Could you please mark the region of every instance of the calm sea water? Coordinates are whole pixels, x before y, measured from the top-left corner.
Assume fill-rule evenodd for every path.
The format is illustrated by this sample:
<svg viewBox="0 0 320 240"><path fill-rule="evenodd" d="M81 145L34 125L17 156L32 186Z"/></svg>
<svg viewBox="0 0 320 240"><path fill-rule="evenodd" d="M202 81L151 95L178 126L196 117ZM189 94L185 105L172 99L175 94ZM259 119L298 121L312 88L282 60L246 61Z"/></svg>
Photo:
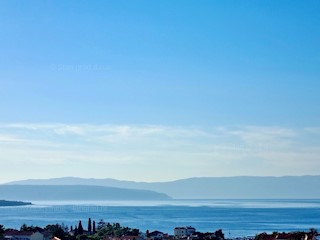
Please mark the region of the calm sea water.
<svg viewBox="0 0 320 240"><path fill-rule="evenodd" d="M54 223L63 223L69 226L74 225L81 219L85 224L87 220L90 217L97 222L102 218L107 222L118 222L122 225L140 229L142 231L151 230L159 230L167 233L172 234L174 226L192 226L201 231L214 231L221 228L227 237L253 236L260 232L308 230L310 228L320 229L320 200L172 200L174 201L156 202L84 202L45 202L35 202L34 206L12 207L0 207L0 223L7 227L18 228L24 223L31 225L45 226Z"/></svg>

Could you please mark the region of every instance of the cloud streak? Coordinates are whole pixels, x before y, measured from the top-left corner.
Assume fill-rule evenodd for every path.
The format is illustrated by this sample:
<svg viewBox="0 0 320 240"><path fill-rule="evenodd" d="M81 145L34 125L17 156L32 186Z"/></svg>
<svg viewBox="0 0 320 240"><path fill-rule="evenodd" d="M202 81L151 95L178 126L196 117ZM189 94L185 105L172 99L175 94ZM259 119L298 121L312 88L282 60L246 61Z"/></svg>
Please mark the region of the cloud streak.
<svg viewBox="0 0 320 240"><path fill-rule="evenodd" d="M151 125L105 125L83 124L0 124L0 138L1 162L6 165L9 170L22 178L39 177L43 175L47 177L70 176L99 177L110 177L124 179L152 181L167 180L196 176L266 175L286 175L319 174L320 164L318 160L319 153L320 133L317 128L303 128L299 129L275 127L252 126L207 128ZM23 164L32 164L33 168L28 172L24 172ZM8 174L2 177L1 181L12 180L12 176Z"/></svg>

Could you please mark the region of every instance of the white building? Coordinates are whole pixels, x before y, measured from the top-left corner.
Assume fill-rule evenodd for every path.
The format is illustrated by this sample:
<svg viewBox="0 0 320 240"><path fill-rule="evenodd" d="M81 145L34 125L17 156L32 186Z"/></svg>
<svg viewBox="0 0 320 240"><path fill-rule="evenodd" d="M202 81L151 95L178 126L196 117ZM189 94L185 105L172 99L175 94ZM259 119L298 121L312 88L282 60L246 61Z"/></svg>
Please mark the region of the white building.
<svg viewBox="0 0 320 240"><path fill-rule="evenodd" d="M182 238L190 236L197 231L196 230L196 229L190 226L186 226L188 227L175 227L174 230L174 236L177 238Z"/></svg>
<svg viewBox="0 0 320 240"><path fill-rule="evenodd" d="M152 239L162 239L164 235L164 233L159 231L154 231L149 233L149 238Z"/></svg>

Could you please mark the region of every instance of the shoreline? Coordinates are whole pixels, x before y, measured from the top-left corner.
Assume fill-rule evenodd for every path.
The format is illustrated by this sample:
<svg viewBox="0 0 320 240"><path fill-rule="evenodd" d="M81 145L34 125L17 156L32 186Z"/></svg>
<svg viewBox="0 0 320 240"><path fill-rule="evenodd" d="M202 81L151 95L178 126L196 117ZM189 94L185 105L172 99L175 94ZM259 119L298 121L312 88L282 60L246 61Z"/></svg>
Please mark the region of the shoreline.
<svg viewBox="0 0 320 240"><path fill-rule="evenodd" d="M30 202L18 201L0 200L0 207L6 207L21 206L29 206L34 205Z"/></svg>

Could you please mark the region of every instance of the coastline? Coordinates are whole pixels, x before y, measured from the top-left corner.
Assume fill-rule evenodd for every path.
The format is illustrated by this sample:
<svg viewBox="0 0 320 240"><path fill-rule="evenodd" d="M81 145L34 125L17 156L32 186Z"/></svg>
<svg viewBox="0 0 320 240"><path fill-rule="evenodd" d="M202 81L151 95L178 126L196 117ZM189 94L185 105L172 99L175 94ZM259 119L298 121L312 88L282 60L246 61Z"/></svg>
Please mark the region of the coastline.
<svg viewBox="0 0 320 240"><path fill-rule="evenodd" d="M117 205L113 202L93 202L89 203L69 202L64 202L65 205L51 205L53 202L33 202L32 206L0 208L0 223L6 223L7 227L17 228L24 224L44 226L53 222L70 226L80 219L84 221L89 217L96 220L103 219L109 222L116 222L139 229L143 231L156 229L166 233L171 233L173 226L193 226L198 230L204 232L209 232L215 229L224 229L227 238L254 236L257 234L265 231L269 233L276 231L280 232L287 231L305 231L311 228L320 229L320 200L305 201L305 200L274 201L252 200L231 200L181 201L175 200L171 205L166 202L162 204L159 202L139 202L135 204L134 202L122 202L121 205Z"/></svg>
<svg viewBox="0 0 320 240"><path fill-rule="evenodd" d="M34 205L30 202L18 201L16 201L0 200L0 207L6 207L21 206L25 206Z"/></svg>

